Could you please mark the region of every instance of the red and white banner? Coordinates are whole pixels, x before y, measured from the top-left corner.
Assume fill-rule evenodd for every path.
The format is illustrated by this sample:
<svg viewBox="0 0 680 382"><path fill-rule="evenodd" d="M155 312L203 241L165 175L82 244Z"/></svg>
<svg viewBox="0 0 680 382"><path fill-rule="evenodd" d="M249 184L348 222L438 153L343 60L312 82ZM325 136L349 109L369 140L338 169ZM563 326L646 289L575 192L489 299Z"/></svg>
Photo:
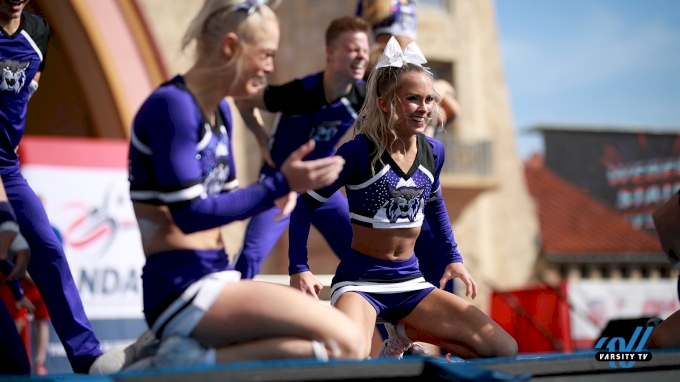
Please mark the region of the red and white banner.
<svg viewBox="0 0 680 382"><path fill-rule="evenodd" d="M142 318L142 302L141 271L145 261L139 233L130 199L127 165L128 141L95 139L25 137L20 146L20 156L22 173L35 192L43 199L46 211L52 225L60 231L64 240L64 249L87 315L91 319L119 319Z"/></svg>
<svg viewBox="0 0 680 382"><path fill-rule="evenodd" d="M677 280L664 279L652 280L588 280L568 281L567 286L567 297L571 309L570 316L571 337L578 348L580 344L586 344L596 340L609 321L617 319L652 317L666 318L680 308L677 290Z"/></svg>

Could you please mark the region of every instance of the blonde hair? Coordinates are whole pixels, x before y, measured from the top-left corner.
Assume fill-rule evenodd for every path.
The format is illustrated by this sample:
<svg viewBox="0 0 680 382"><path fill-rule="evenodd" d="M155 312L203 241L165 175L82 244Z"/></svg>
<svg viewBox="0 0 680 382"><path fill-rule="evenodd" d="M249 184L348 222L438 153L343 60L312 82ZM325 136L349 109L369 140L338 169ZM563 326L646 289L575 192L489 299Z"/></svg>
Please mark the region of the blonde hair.
<svg viewBox="0 0 680 382"><path fill-rule="evenodd" d="M392 13L392 0L362 0L362 11L360 16L365 20L372 25L374 25L384 20L389 17Z"/></svg>
<svg viewBox="0 0 680 382"><path fill-rule="evenodd" d="M388 146L393 144L398 138L396 126L399 118L396 112L396 93L400 86L400 79L407 74L418 73L424 73L431 77L420 65L405 63L400 67L390 66L372 69L368 80L366 100L363 107L358 115L355 123L359 133L365 135L375 146L371 163L371 171L375 176L375 166L378 161L383 164L382 157ZM441 99L440 95L434 90L435 101L432 113L441 115L438 105ZM385 113L380 107L378 97L384 97L389 111Z"/></svg>
<svg viewBox="0 0 680 382"><path fill-rule="evenodd" d="M245 0L205 0L203 6L191 22L183 37L181 47L183 51L194 41L196 41L196 58L203 58L217 70L226 71L236 65L236 72L232 86L234 86L242 75L244 70L243 53L247 51L248 47L257 41L266 20L272 20L277 21L277 17L269 6L263 5L251 14L246 10L233 11L235 7ZM226 63L216 58L222 56L217 53L222 51L221 46L224 36L231 32L236 34L241 48Z"/></svg>

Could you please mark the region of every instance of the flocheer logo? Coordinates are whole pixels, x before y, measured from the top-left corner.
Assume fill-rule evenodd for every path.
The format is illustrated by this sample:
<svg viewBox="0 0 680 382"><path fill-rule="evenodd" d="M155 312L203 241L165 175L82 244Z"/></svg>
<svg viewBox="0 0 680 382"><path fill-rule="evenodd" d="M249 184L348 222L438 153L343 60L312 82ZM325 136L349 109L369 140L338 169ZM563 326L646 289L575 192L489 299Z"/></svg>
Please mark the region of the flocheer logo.
<svg viewBox="0 0 680 382"><path fill-rule="evenodd" d="M646 343L654 327L645 327L638 326L628 342L622 337L615 337L610 339L607 337L602 337L597 343L595 347L598 351L595 356L597 361L603 362L608 361L611 368L617 368L616 362L618 361L621 368L632 368L636 361L646 362L651 361L653 355L649 352L643 351ZM644 328L645 332L638 342L637 341ZM637 342L637 346L633 348Z"/></svg>

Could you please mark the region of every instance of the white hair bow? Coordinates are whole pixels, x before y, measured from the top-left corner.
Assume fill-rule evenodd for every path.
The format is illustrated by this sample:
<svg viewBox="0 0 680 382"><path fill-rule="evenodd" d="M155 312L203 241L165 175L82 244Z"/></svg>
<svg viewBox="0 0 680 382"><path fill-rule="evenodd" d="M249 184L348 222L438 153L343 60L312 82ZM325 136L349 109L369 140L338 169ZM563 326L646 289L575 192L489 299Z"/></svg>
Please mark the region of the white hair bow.
<svg viewBox="0 0 680 382"><path fill-rule="evenodd" d="M269 0L245 0L235 6L232 10L232 12L236 12L242 10L247 11L247 15L250 15L256 11L261 7L267 4Z"/></svg>
<svg viewBox="0 0 680 382"><path fill-rule="evenodd" d="M375 67L378 68L390 66L395 67L402 67L403 63L413 64L422 67L427 72L431 74L429 68L422 65L427 62L421 51L415 42L412 42L407 45L405 50L402 52L400 45L394 36L391 37L386 46L382 55L378 61Z"/></svg>

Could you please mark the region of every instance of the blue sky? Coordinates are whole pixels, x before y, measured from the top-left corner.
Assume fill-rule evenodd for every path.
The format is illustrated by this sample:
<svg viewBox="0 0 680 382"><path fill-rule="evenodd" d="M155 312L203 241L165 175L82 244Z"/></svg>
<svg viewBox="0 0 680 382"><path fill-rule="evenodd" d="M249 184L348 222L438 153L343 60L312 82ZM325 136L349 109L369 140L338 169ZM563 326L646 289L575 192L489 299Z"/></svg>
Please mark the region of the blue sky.
<svg viewBox="0 0 680 382"><path fill-rule="evenodd" d="M495 0L505 76L509 89L520 154L524 159L535 151L543 151L540 133L526 134L524 130L539 123L594 125L639 126L658 128L680 127L680 0Z"/></svg>

